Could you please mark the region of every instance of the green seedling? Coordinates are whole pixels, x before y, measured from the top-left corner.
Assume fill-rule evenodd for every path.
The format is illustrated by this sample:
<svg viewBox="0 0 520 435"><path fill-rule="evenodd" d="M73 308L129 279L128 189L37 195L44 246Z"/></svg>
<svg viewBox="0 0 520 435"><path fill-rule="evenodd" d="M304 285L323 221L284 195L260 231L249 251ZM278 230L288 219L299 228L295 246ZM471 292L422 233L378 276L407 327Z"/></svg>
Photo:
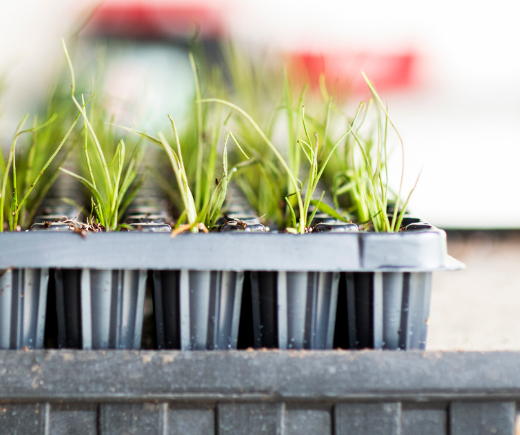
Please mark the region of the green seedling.
<svg viewBox="0 0 520 435"><path fill-rule="evenodd" d="M197 232L201 230L206 232L212 229L220 213L225 200L228 184L234 173L238 170L239 165L234 166L231 170L228 170L227 151L227 145L229 138L233 139L239 148L241 147L231 133L227 135L222 154L222 164L223 174L220 178L216 180L216 184L211 191L207 201L197 207L189 182L183 158L180 140L175 124L171 118L169 117L176 144L176 151L172 148L164 134L160 132L156 138L145 133L127 127L119 126L127 131L135 134L160 147L166 152L175 176L182 203L183 210L172 235L176 235L180 232L185 231ZM244 162L243 166L249 162Z"/></svg>
<svg viewBox="0 0 520 435"><path fill-rule="evenodd" d="M255 160L255 166L235 179L237 183L255 209L265 216L266 222L272 222L281 229L285 226L298 227L300 233L305 225L294 222L301 211L298 203L297 190L302 192L302 207L307 213L311 204L315 206L319 201L311 198L318 186L318 182L326 173L318 170L318 166L328 166L332 162L325 159L331 150L336 153L335 142L325 142L331 135L327 130L328 120L330 113L330 103L326 115L323 130L317 129L313 118L308 116L303 105L306 93L306 86L294 98L290 82L286 73L279 77L273 72L266 75L271 80L265 85L262 74L255 74L247 58L239 62L230 62L231 80L234 93L229 96L241 104L231 103L249 115L249 119L243 116L237 116L230 119L233 124L231 128ZM281 152L282 147L269 147L268 142L273 143L274 129L282 121L287 132L287 141L284 145L286 168L276 154L276 148ZM321 139L318 144L308 137L314 135L306 128L310 123ZM282 94L281 101L271 107L265 102L266 98L275 102ZM295 189L292 178L297 180L297 189ZM229 102L231 98L217 98ZM309 171L305 166L306 160L309 164ZM263 136L258 134L258 129L262 130ZM255 124L250 123L250 119L254 119ZM305 132L305 138L299 138ZM317 144L318 151L314 156Z"/></svg>
<svg viewBox="0 0 520 435"><path fill-rule="evenodd" d="M371 225L376 232L394 232L399 231L409 200L416 187L418 179L400 209L402 198L402 188L404 173L404 147L402 139L388 114L388 110L377 93L374 87L367 77L363 74L371 92L372 97L364 114L363 120L354 127L355 121L351 125L352 130L351 139L345 147L345 152L341 164L343 169L335 174L333 187L335 202L338 206L338 197L346 193L349 197L349 201L352 206L351 211L356 214L358 221L364 224ZM393 197L388 185L388 170L387 166L388 152L387 148L389 125L399 138L402 154L401 179L397 195ZM374 107L376 114L376 122L375 131L367 137L363 137L360 131L370 107ZM395 207L392 216L388 216L387 211L388 203L393 203Z"/></svg>
<svg viewBox="0 0 520 435"><path fill-rule="evenodd" d="M179 133L178 127L170 117L171 131L170 136L160 133L157 138L130 128L120 127L162 148L167 154L177 182L177 189L173 186L166 173L153 166L150 172L158 184L172 201L178 213L174 234L183 231L211 230L220 215L226 195L228 182L240 167L250 164L254 159L229 165L228 160L228 143L231 139L248 160L235 136L230 133L226 136L222 156L222 175L219 179L215 177L218 154L218 145L221 135L220 111L210 111L208 106L199 103L202 93L202 84L212 89L219 89L223 83L220 71L214 69L201 80L195 59L190 52L190 60L193 72L195 88L191 115L187 127Z"/></svg>
<svg viewBox="0 0 520 435"><path fill-rule="evenodd" d="M6 162L0 152L1 194L0 192L0 232L4 231L4 216L11 232L21 228L28 228L32 221L40 204L57 177L58 170L65 162L68 152L62 157L57 165L52 165L54 160L62 149L79 119L79 113L60 142L57 133L61 131L58 126L54 129L48 128L56 119L58 115L53 115L49 120L42 124L34 126L24 130L28 115L24 116L15 133ZM32 142L24 152L19 152L17 145L18 139L24 134L33 134ZM59 140L59 146L54 146ZM48 171L49 167L53 169Z"/></svg>
<svg viewBox="0 0 520 435"><path fill-rule="evenodd" d="M75 95L75 79L73 66L64 41L62 41L64 50L71 76L71 97L85 123L84 134L84 153L87 170L85 177L63 168L61 170L84 184L91 193L92 210L90 222L93 223L93 214L98 223L108 231L113 231L122 227L120 221L124 211L137 192L138 186L134 182L137 177L142 156L141 141L136 146L128 159L125 141L121 139L117 144L112 162L107 163L106 153L113 145L110 129L103 132L105 140L101 143L86 108L86 103L80 104ZM89 144L93 144L94 152L89 152Z"/></svg>
<svg viewBox="0 0 520 435"><path fill-rule="evenodd" d="M305 139L297 139L297 145L301 147L302 152L309 163L310 167L308 172L305 193L301 192L303 183L298 179L295 173L295 168L291 168L279 151L266 134L250 115L243 109L228 101L217 99L205 99L200 102L212 102L221 104L230 107L242 115L251 125L276 157L289 179L289 186L292 191L287 194L286 199L290 196L295 196L297 203L299 214L299 219L296 224L296 215L292 206L288 200L287 202L291 217L291 221L297 225L293 230L297 233L302 234L307 231L309 222L307 220L308 213L311 201L319 181L328 162L335 150L346 136L351 132L352 128L349 128L339 139L320 164L318 160L318 156L320 152L320 141L316 135L313 143L310 138L307 128L303 105L301 119L304 132L306 136ZM292 112L292 107L286 109Z"/></svg>
<svg viewBox="0 0 520 435"><path fill-rule="evenodd" d="M250 115L271 141L283 108L283 102L279 97L282 92L281 70L276 62L265 62L268 53L262 53L261 58L247 55L243 48L233 44L225 44L223 48L225 76L229 78L217 89L209 89L214 97L233 102ZM252 206L262 215L265 222L280 227L284 227L285 215L284 197L287 192L288 177L276 157L247 119L235 115L234 111L222 106L202 105L204 107L217 107L223 110L227 116L225 123L228 130L232 131L237 140L241 143L253 162L247 171L240 171L233 180L243 192ZM230 148L228 159L233 164L239 164L242 156Z"/></svg>
<svg viewBox="0 0 520 435"><path fill-rule="evenodd" d="M221 116L217 111L209 111L208 108L197 103L203 92L202 87L206 88L219 89L222 81L218 70L203 68L204 74L201 80L198 64L204 60L197 56L197 63L191 52L189 56L195 84L191 108L186 124L179 128L179 124L175 123L175 129L179 140L185 176L189 186L193 189L192 193L196 209L201 210L210 199L215 182L215 173L218 156L218 143L221 137ZM156 183L171 201L175 209L174 213L177 217L181 216L184 205L180 192L174 187L169 179L171 175L171 165L168 159L161 159L154 153L149 158L148 170ZM166 142L176 145L177 141L172 129L164 134Z"/></svg>

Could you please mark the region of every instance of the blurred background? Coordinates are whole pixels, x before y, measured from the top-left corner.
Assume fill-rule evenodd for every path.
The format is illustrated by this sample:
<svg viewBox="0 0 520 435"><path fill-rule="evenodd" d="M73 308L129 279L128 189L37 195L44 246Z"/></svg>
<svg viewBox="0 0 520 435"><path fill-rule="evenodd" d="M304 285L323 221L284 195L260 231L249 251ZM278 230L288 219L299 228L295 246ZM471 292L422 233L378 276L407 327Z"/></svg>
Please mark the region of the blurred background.
<svg viewBox="0 0 520 435"><path fill-rule="evenodd" d="M333 0L312 1L236 0L192 1L159 0L137 1L96 1L22 0L15 2L4 1L0 7L0 74L3 90L0 102L0 139L6 144L23 114L31 111L44 101L64 61L60 38L65 38L75 55L75 64L98 69L99 41L103 41L105 82L116 115L147 129L160 129L166 112L182 118L193 88L186 41L196 35L203 40L209 56L220 41L232 38L259 57L265 51L277 53L291 65L306 72L310 81L316 84L321 71L356 102L367 95L360 73L362 69L375 84L381 96L388 101L390 114L405 143L405 190L410 189L422 168L422 174L410 208L438 227L449 229L449 253L467 264L467 271L437 275L434 280L429 349L520 349L520 278L516 265L520 259L520 239L514 230L520 228L519 174L520 148L520 57L516 55L520 46L519 7L513 2L476 3L467 1L427 4L409 0L356 2ZM138 107L137 111L126 113L126 107Z"/></svg>

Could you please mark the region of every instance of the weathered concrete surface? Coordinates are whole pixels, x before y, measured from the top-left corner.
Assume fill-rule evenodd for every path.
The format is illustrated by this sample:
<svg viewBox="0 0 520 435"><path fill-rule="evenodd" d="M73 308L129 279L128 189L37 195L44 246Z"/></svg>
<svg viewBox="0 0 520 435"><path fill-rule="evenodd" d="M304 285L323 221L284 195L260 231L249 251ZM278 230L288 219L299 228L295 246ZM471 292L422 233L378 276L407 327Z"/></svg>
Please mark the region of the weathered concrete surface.
<svg viewBox="0 0 520 435"><path fill-rule="evenodd" d="M520 401L520 352L453 353L406 351L231 351L225 352L44 350L40 351L0 351L0 433L45 435L52 434L104 435L113 434L254 435L259 434L338 435L347 433L353 435L438 435L513 434L515 423L515 402Z"/></svg>
<svg viewBox="0 0 520 435"><path fill-rule="evenodd" d="M488 399L520 398L520 352L458 352L334 351L215 351L211 352L153 351L122 351L44 350L40 351L0 351L0 400L19 400L116 401L121 399L150 400L264 400L301 401L385 399L439 400L450 399L478 398L483 395Z"/></svg>

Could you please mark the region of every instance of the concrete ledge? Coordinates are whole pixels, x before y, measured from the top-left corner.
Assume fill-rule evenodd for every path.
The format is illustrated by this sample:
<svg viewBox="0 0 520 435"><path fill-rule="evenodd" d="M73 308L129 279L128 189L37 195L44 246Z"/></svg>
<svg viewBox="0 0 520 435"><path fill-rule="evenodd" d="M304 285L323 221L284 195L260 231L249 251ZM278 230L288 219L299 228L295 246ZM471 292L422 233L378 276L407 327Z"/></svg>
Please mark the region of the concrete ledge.
<svg viewBox="0 0 520 435"><path fill-rule="evenodd" d="M0 401L37 401L72 400L76 401L167 400L197 401L206 400L254 400L295 401L424 400L493 399L520 399L520 352L467 353L463 352L321 351L232 351L226 352L41 350L43 351L0 351Z"/></svg>

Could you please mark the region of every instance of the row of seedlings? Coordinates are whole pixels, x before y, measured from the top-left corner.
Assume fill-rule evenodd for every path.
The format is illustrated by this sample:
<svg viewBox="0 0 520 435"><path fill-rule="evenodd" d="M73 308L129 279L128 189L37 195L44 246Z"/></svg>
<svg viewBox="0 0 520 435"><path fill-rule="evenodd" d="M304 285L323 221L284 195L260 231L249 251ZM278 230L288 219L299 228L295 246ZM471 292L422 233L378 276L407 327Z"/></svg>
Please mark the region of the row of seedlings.
<svg viewBox="0 0 520 435"><path fill-rule="evenodd" d="M158 348L191 350L236 349L237 345L244 278L250 278L252 323L255 347L290 349L332 349L335 336L343 348L425 349L432 272L356 272L224 271L152 271L154 308ZM54 269L59 347L90 349L140 349L147 270ZM49 269L13 269L2 275L2 289L7 290L10 285L16 291L4 291L0 294L3 318L1 348L43 348ZM160 199L147 196L146 200L138 198L129 209L126 222L138 231L170 231L166 213L160 205ZM231 186L226 214L221 223L221 231L266 231L239 190ZM75 216L78 211L51 198L46 202L32 230L73 231L74 226L63 216ZM314 228L325 225L341 228L344 224L322 214L315 216ZM335 330L337 321L343 329ZM340 318L336 321L336 309Z"/></svg>

